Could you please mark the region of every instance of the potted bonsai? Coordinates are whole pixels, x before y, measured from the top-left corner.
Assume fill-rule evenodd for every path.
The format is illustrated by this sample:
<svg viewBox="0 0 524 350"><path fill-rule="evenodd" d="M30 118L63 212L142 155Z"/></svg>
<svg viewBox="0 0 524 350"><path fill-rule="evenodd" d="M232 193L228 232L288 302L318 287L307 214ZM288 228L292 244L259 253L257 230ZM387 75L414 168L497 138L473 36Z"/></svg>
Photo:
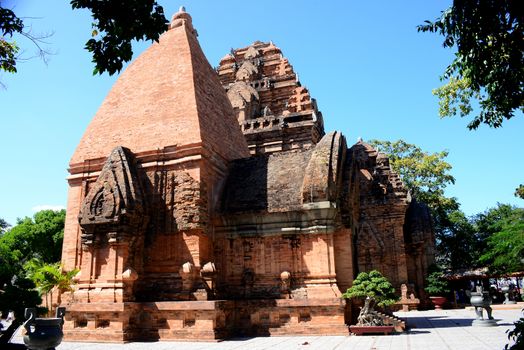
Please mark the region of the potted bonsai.
<svg viewBox="0 0 524 350"><path fill-rule="evenodd" d="M436 310L442 310L443 305L446 303L447 299L444 295L450 292L448 281L444 277L443 273L439 271L434 271L428 275L427 280L427 285L425 290L430 296L430 298L435 307Z"/></svg>
<svg viewBox="0 0 524 350"><path fill-rule="evenodd" d="M399 299L395 294L395 290L389 281L378 271L373 270L369 272L361 272L353 282L352 287L348 289L341 297L349 299L358 298L364 298L364 305L361 309L357 320L357 324L350 326L350 331L355 334L372 333L382 333L386 334L392 332L395 326L390 325L385 325L383 316L373 309L377 306L382 308L393 304Z"/></svg>

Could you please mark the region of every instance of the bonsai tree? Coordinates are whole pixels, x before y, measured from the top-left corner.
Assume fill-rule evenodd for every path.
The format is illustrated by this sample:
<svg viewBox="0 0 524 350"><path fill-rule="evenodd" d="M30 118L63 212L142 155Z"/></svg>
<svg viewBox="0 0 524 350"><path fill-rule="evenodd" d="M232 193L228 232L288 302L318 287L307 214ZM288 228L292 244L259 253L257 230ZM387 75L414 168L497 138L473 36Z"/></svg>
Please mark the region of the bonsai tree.
<svg viewBox="0 0 524 350"><path fill-rule="evenodd" d="M359 313L357 325L360 326L377 326L384 325L382 317L374 310L374 306L385 307L393 304L398 300L398 296L395 295L395 290L389 281L377 270L373 270L369 272L361 272L353 282L352 286L341 296L348 299L357 298L365 298L364 304Z"/></svg>
<svg viewBox="0 0 524 350"><path fill-rule="evenodd" d="M443 272L436 271L429 274L427 278L427 285L425 291L430 295L436 296L446 294L450 292L448 281L444 277Z"/></svg>

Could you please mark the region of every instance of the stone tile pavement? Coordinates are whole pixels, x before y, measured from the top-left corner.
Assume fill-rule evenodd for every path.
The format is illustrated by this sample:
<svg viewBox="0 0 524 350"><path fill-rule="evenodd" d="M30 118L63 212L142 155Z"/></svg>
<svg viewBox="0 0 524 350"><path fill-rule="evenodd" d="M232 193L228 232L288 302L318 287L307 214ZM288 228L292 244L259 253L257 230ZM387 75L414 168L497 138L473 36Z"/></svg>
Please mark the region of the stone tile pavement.
<svg viewBox="0 0 524 350"><path fill-rule="evenodd" d="M216 343L190 342L164 342L116 344L86 343L63 342L56 350L120 350L221 350L238 349L258 350L267 349L276 350L285 349L314 350L318 349L325 350L336 349L353 350L398 350L402 349L439 350L449 349L456 350L460 349L477 350L502 350L508 342L506 330L513 328L513 322L523 316L519 309L505 310L494 310L493 315L499 326L495 327L472 327L471 323L474 318L474 312L470 310L456 309L457 310L397 312L398 316L406 319L411 329L403 334L387 336L322 336L276 337L262 337L230 340ZM17 334L13 339L13 343L22 343L21 335Z"/></svg>

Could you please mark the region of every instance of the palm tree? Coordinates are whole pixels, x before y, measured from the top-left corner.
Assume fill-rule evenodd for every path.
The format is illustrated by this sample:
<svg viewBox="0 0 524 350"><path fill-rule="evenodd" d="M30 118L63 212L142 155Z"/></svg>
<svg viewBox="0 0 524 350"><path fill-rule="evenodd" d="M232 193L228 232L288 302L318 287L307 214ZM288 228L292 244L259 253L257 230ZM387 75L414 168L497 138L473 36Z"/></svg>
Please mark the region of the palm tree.
<svg viewBox="0 0 524 350"><path fill-rule="evenodd" d="M74 276L78 273L79 269L74 269L70 271L64 271L59 263L55 263L47 264L38 259L34 258L25 264L24 268L26 269L27 277L33 281L41 295L45 295L45 302L48 312L52 314L53 289L58 291L57 304L60 305L61 301L61 296L64 292L73 291L73 286L76 282L73 280Z"/></svg>

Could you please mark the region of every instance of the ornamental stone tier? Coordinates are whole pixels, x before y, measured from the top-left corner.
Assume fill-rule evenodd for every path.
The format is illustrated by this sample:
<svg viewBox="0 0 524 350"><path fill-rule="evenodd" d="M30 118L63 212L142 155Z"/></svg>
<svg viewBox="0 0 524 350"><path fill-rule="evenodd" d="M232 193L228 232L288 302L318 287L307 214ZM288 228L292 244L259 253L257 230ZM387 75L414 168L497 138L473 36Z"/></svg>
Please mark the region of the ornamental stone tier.
<svg viewBox="0 0 524 350"><path fill-rule="evenodd" d="M69 192L62 261L66 269L80 268L74 293L62 296L67 308L63 330L66 339L115 342L164 339L214 340L239 335L346 334L352 310L341 297L359 271L380 270L398 289L402 285L424 302L424 277L434 257L434 239L427 207L413 200L385 156L361 140L350 148L341 132L324 132L323 117L308 89L302 86L292 66L273 43L256 42L227 54L214 71L200 48L190 15L182 9L174 15L167 31L122 73L91 122L70 161Z"/></svg>

